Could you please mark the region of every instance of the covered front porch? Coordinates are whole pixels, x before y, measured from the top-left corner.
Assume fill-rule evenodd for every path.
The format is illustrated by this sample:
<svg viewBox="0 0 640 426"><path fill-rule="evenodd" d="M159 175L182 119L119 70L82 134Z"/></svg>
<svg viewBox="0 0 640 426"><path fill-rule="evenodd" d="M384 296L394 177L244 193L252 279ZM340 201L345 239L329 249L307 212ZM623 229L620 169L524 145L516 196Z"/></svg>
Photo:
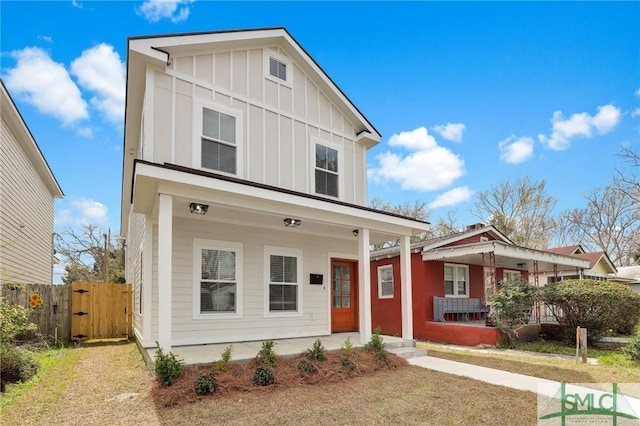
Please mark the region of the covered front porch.
<svg viewBox="0 0 640 426"><path fill-rule="evenodd" d="M245 362L255 358L261 348L264 340L242 342L196 345L174 347L172 351L177 357L183 360L188 365L212 363L221 359L222 353L229 345L233 345L232 362ZM339 351L344 345L348 338L354 348L361 348L365 345L362 341L360 333L353 332L335 333L327 336L284 339L274 339L275 345L274 350L280 356L289 357L304 353L307 349L311 348L315 340L319 338L326 349L331 352ZM393 336L382 336L387 349L403 347L415 347L415 341ZM143 348L143 354L148 364L154 361L156 348Z"/></svg>

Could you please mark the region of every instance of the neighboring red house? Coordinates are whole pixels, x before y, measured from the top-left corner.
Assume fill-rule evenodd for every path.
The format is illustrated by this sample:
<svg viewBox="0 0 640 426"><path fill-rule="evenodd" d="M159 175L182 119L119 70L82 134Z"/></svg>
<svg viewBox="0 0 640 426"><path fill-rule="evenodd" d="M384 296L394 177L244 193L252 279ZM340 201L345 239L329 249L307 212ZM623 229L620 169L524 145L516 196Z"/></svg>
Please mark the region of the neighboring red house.
<svg viewBox="0 0 640 426"><path fill-rule="evenodd" d="M466 231L447 236L419 242L411 245L413 333L415 339L466 345L496 344L499 336L496 328L486 326L486 295L504 279L519 276L526 280L537 275L570 268L581 270L590 267L587 260L560 254L517 246L503 234L494 227L477 224L468 227ZM382 333L388 335L402 335L400 265L399 248L392 247L371 252L372 325L381 327Z"/></svg>

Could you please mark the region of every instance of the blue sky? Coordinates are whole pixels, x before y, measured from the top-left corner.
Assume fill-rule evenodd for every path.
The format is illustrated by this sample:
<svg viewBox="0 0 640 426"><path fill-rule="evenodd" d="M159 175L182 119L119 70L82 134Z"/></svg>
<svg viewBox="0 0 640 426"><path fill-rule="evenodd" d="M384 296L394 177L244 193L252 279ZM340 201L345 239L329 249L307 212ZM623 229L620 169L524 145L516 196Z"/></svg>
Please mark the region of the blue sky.
<svg viewBox="0 0 640 426"><path fill-rule="evenodd" d="M58 1L0 3L1 75L66 195L56 203L56 231L88 221L117 233L119 229L126 43L129 36L272 26L285 26L382 134L382 142L369 152L369 197L377 196L392 203L422 199L431 207L431 222L453 209L462 223L476 220L467 213L477 190L487 190L499 181L527 176L546 181L548 193L559 198L558 211L584 205L581 194L611 182L616 169L625 170L619 155L621 144L640 151L640 3L512 2L487 3L437 2L282 2L181 1L139 2Z"/></svg>

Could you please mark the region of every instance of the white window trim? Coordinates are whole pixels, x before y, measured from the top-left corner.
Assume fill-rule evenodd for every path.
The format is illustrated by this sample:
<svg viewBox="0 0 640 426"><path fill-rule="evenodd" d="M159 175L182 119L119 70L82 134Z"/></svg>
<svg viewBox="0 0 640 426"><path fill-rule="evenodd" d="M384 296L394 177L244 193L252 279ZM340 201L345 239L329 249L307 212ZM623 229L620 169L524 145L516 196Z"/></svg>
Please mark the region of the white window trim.
<svg viewBox="0 0 640 426"><path fill-rule="evenodd" d="M469 265L457 264L445 263L444 267L454 267L454 285L453 287L454 291L454 295L447 295L445 292L445 297L454 298L469 298L470 286L470 282ZM458 294L457 279L457 268L462 268L466 270L466 282L465 280L466 288L466 294L460 295ZM443 278L443 286L445 280Z"/></svg>
<svg viewBox="0 0 640 426"><path fill-rule="evenodd" d="M393 265L385 265L377 267L378 281L378 299L394 299L395 287L394 289L395 284L393 274ZM382 295L382 272L386 269L391 269L392 279L391 281L392 285L392 295Z"/></svg>
<svg viewBox="0 0 640 426"><path fill-rule="evenodd" d="M299 317L303 316L303 264L303 251L299 249L264 245L263 253L263 270L264 292L264 318ZM270 312L269 308L269 296L270 274L270 255L292 256L297 258L297 311L293 312L281 311Z"/></svg>
<svg viewBox="0 0 640 426"><path fill-rule="evenodd" d="M234 177L244 178L244 155L243 118L242 111L211 101L200 99L195 99L193 108L193 133L192 156L193 168L209 172L217 173ZM236 174L229 173L212 169L202 167L201 162L201 152L203 120L203 116L202 112L203 108L223 113L232 116L236 119Z"/></svg>
<svg viewBox="0 0 640 426"><path fill-rule="evenodd" d="M242 318L243 314L243 243L201 239L194 238L193 243L193 320L220 319L229 319ZM201 313L200 310L201 252L202 249L207 249L228 251L232 251L236 252L236 313L219 312Z"/></svg>
<svg viewBox="0 0 640 426"><path fill-rule="evenodd" d="M503 280L509 279L507 277L507 275L511 274L514 275L518 275L521 279L522 277L522 272L517 270L509 270L505 269L504 271L503 269Z"/></svg>
<svg viewBox="0 0 640 426"><path fill-rule="evenodd" d="M345 179L344 168L344 150L342 145L313 135L310 139L310 170L311 193L318 196L331 199L344 200L344 183ZM338 153L338 197L333 196L316 192L315 172L316 168L316 146L317 144L336 150Z"/></svg>
<svg viewBox="0 0 640 426"><path fill-rule="evenodd" d="M288 87L293 87L293 64L290 58L272 49L265 49L263 54L264 60L264 70L265 78ZM270 59L272 58L284 64L285 64L287 70L286 73L286 80L283 80L270 74Z"/></svg>

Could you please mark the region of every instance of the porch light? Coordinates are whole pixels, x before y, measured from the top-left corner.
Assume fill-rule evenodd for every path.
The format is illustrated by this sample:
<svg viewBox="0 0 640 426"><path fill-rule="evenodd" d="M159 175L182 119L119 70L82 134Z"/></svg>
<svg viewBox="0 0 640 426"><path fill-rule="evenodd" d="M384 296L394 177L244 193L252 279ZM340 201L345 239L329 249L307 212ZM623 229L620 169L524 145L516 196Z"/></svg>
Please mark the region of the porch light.
<svg viewBox="0 0 640 426"><path fill-rule="evenodd" d="M294 228L299 226L302 222L301 219L289 218L285 218L284 220L284 224L286 227L290 227Z"/></svg>
<svg viewBox="0 0 640 426"><path fill-rule="evenodd" d="M190 203L190 212L194 214L203 215L207 213L209 206L205 204L195 203Z"/></svg>
<svg viewBox="0 0 640 426"><path fill-rule="evenodd" d="M517 263L517 267L522 268L526 266L526 263Z"/></svg>
<svg viewBox="0 0 640 426"><path fill-rule="evenodd" d="M354 237L357 237L359 235L359 231L358 229L354 229L352 232Z"/></svg>

